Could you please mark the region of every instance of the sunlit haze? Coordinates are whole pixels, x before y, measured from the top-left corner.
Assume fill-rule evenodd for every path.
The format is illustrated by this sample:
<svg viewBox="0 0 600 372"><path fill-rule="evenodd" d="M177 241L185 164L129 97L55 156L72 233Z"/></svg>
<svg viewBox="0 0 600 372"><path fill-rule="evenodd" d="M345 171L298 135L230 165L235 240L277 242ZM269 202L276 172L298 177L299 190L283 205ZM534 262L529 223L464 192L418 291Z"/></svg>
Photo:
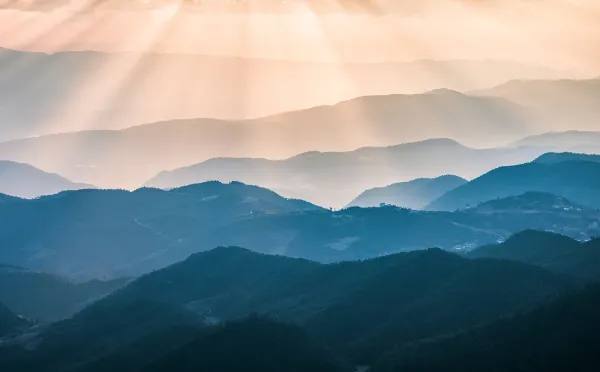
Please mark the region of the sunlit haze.
<svg viewBox="0 0 600 372"><path fill-rule="evenodd" d="M117 172L90 179L64 169L65 165L90 156L88 147L119 159L123 151L145 158L123 140L69 140L40 157L28 141L3 156L69 175L78 181L111 186L135 187L156 171L188 165L221 156L285 158L307 151L346 151L366 146L385 146L442 137L478 148L505 145L526 136L551 131L594 130L598 124L593 98L582 99L569 88L534 88L542 94L515 93L512 85L489 90L515 80L593 79L600 76L600 3L592 0L487 0L391 1L377 0L279 1L271 0L199 1L165 0L158 1L5 0L0 3L0 84L0 141L58 133L99 129L119 129L177 119L196 119L187 137L172 124L172 147L164 156L177 158L157 164L145 173L127 181ZM144 132L147 138L163 139L170 123ZM137 136L135 146L150 146ZM97 160L77 167L100 166ZM578 120L572 120L573 108L578 107ZM422 93L439 90L447 95ZM470 94L461 98L450 91ZM312 111L289 112L321 106ZM220 125L212 119L229 120ZM320 107L353 100L333 107Z"/></svg>
<svg viewBox="0 0 600 372"><path fill-rule="evenodd" d="M600 0L0 0L0 372L600 372Z"/></svg>
<svg viewBox="0 0 600 372"><path fill-rule="evenodd" d="M370 0L340 1L266 0L228 1L220 0L204 1L197 5L184 0L142 1L84 1L18 1L4 0L0 17L0 40L3 47L40 51L89 50L193 53L261 58L340 62L345 61L406 61L422 59L491 59L510 60L567 70L580 75L599 74L600 52L594 46L600 44L600 4L592 0L499 0L382 1Z"/></svg>

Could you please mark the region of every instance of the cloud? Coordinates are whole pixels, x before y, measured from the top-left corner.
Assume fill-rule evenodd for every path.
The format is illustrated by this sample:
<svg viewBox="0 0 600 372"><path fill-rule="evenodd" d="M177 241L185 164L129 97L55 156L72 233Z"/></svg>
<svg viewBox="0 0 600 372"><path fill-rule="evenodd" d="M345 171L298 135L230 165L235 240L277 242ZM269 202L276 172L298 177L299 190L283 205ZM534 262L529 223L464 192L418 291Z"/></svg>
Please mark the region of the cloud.
<svg viewBox="0 0 600 372"><path fill-rule="evenodd" d="M417 0L280 0L0 0L0 9L9 9L26 11L47 12L59 9L64 10L72 9L93 11L101 9L108 10L115 10L138 11L151 10L176 4L189 11L208 12L261 12L272 13L292 11L300 6L307 7L316 13L345 12L400 12L409 14L422 12L429 8L451 4L458 4L472 6L509 4L532 0Z"/></svg>

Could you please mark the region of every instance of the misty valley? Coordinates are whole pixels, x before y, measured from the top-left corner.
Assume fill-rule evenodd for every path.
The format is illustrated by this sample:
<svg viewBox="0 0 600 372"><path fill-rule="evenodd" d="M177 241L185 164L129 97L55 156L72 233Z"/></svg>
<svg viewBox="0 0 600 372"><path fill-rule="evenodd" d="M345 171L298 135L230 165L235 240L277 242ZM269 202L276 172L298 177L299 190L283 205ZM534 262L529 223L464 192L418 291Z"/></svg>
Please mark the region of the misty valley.
<svg viewBox="0 0 600 372"><path fill-rule="evenodd" d="M592 154L548 152L522 164L497 167L471 180L446 174L364 190L340 209L326 208L304 200L284 197L269 189L240 182L210 181L162 189L148 186L134 190L102 189L70 183L67 179L23 164L5 161L0 177L6 190L30 190L29 198L0 194L0 366L11 371L434 371L458 368L462 370L589 370L599 362L593 330L598 327L600 260L600 157Z"/></svg>
<svg viewBox="0 0 600 372"><path fill-rule="evenodd" d="M600 6L596 1L334 0L146 0L0 0L0 372L600 372L600 67Z"/></svg>

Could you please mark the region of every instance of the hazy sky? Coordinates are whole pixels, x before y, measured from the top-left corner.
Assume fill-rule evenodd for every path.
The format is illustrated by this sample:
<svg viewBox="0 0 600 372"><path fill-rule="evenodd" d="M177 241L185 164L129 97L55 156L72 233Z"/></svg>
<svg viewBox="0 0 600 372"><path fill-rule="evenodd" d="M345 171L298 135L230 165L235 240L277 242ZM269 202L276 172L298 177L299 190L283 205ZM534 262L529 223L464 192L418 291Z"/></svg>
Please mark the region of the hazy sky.
<svg viewBox="0 0 600 372"><path fill-rule="evenodd" d="M84 50L184 53L310 61L346 62L353 61L395 61L465 59L484 61L400 64L299 63L284 61L252 61L229 58L212 58L124 53L112 58L88 53L45 56L13 52L0 53L0 141L52 133L92 129L114 129L175 118L253 118L275 113L334 103L359 96L398 93L412 94L445 87L462 91L486 88L514 79L541 78L600 77L600 0L203 0L196 4L187 0L0 0L0 47L45 52ZM486 134L461 138L454 129L471 122L468 116L449 125L444 102L456 102L450 95L437 107L432 103L415 118L401 115L386 117L401 134L393 139L376 131L374 110L366 100L324 118L319 125L344 124L328 142L316 145L301 140L284 126L301 123L298 119L269 119L284 129L248 132L244 146L226 146L217 152L202 156L267 156L275 158L290 156L290 151L343 150L370 145L377 146L447 135L471 145L486 146L500 138ZM556 118L553 110L532 120L518 120L527 134L552 130L591 129L598 123L592 95L580 122L573 121L572 111ZM84 141L70 146L56 146L40 156L35 148L18 148L44 170L59 171L72 159L85 158L90 146ZM555 93L542 90L550 108L563 106L552 102L556 95L569 98L574 95L568 89ZM529 118L529 108L513 107L507 103L505 113ZM442 117L431 127L416 127L429 117ZM191 164L205 159L191 156L179 165ZM263 135L269 145L257 145L253 138ZM323 128L316 126L315 132L300 131L312 139ZM73 180L101 184L106 183L77 176ZM113 145L99 152L119 150ZM496 124L493 109L489 119ZM196 144L201 149L210 142ZM232 153L243 147L245 153ZM108 175L119 181L120 175Z"/></svg>
<svg viewBox="0 0 600 372"><path fill-rule="evenodd" d="M161 0L148 5L151 0L80 1L76 0L0 0L0 45L8 48L48 51L82 49L121 50L144 50L311 60L397 60L466 58L515 60L554 67L591 75L600 74L600 3L596 0L341 0L289 0L285 1L267 0L205 0L199 5L190 5L193 1Z"/></svg>

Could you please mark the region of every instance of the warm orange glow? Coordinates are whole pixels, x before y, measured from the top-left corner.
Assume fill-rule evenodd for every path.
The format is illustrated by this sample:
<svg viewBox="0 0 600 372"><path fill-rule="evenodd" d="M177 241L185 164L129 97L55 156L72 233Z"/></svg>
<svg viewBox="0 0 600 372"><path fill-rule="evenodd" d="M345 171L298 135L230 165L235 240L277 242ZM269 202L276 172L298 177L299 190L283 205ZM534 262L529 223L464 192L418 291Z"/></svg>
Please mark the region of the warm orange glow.
<svg viewBox="0 0 600 372"><path fill-rule="evenodd" d="M576 78L600 75L600 5L596 0L504 1L429 0L420 2L372 0L350 2L341 0L272 2L272 8L258 6L260 0L237 2L210 12L178 0L166 0L152 9L116 9L102 2L92 8L93 2L75 1L61 7L39 11L11 9L0 2L0 47L47 52L94 50L116 53L99 59L78 74L76 83L49 95L60 94L60 104L53 106L33 133L41 134L90 129L116 129L154 121L207 116L222 119L251 119L285 111L335 103L360 96L396 93L409 94L447 87L459 90L463 87L487 88L494 74L450 63L443 68L427 70L427 60L500 60L553 69L562 77ZM240 124L240 133L248 138L248 145L233 149L214 147L219 155L286 157L294 150L307 150L298 144L320 134L313 128L300 135L280 129L288 125L280 115L261 120L269 124L252 128L253 120ZM346 111L339 111L324 124L341 127L331 148L317 148L313 150L344 150L366 145L389 145L369 124L372 114L363 107L351 104ZM387 69L394 71L393 62L425 60L416 70L414 81L410 75L394 81L375 81L374 72ZM32 72L32 85L40 89L56 83L57 66L49 65ZM46 155L53 167L84 152L88 144L80 143L74 148L60 148ZM4 76L28 73L34 62L20 59L1 65ZM418 123L397 122L398 128L411 141L428 137ZM446 112L440 107L431 109L428 119L442 119ZM182 54L175 62L164 62L159 54L149 53ZM438 134L453 137L454 128L435 128ZM238 59L219 60L217 56L261 58L266 60ZM254 149L252 139L261 138L266 148ZM198 65L201 54L215 57ZM561 129L548 124L542 130ZM205 159L181 159L190 163ZM374 64L365 67L357 62Z"/></svg>

